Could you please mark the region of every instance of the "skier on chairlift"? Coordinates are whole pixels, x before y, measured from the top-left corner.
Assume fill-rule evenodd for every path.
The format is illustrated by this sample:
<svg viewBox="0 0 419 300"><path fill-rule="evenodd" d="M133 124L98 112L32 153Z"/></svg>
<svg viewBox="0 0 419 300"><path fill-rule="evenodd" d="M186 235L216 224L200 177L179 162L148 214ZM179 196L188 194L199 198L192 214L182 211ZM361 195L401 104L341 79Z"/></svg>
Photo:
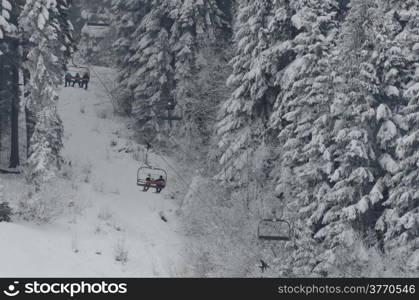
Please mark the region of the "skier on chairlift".
<svg viewBox="0 0 419 300"><path fill-rule="evenodd" d="M146 179L146 182L144 186L143 191L145 191L145 192L149 190L151 184L152 178L151 179L151 174L149 174Z"/></svg>
<svg viewBox="0 0 419 300"><path fill-rule="evenodd" d="M72 78L73 78L71 73L69 72L68 71L65 75L65 87L69 87L70 86L72 82Z"/></svg>
<svg viewBox="0 0 419 300"><path fill-rule="evenodd" d="M82 87L80 78L80 74L78 73L77 73L74 78L74 79L72 87L75 87L75 84L78 84L80 88Z"/></svg>
<svg viewBox="0 0 419 300"><path fill-rule="evenodd" d="M156 185L156 193L160 193L165 186L165 181L162 175L161 177L160 175L159 179L156 180L157 184Z"/></svg>
<svg viewBox="0 0 419 300"><path fill-rule="evenodd" d="M81 80L82 86L81 86L83 89L83 85L86 91L88 88L88 84L90 80L90 77L88 73L87 72L85 73L84 74Z"/></svg>

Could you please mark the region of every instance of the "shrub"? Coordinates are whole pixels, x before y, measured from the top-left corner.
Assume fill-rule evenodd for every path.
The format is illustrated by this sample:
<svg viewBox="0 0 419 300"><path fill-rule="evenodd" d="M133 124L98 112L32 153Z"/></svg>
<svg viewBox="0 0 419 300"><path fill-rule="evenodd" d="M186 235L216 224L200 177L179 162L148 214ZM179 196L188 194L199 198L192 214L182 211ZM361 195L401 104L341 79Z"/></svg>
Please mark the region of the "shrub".
<svg viewBox="0 0 419 300"><path fill-rule="evenodd" d="M10 208L8 203L6 202L2 202L4 203L0 203L0 222L10 222L12 213L12 209Z"/></svg>
<svg viewBox="0 0 419 300"><path fill-rule="evenodd" d="M61 184L61 182L57 180L47 186L44 186L39 190L35 192L31 191L20 197L17 204L18 204L15 215L26 221L34 222L38 224L42 224L50 222L63 212L66 207L70 204L66 202L68 195L65 185Z"/></svg>

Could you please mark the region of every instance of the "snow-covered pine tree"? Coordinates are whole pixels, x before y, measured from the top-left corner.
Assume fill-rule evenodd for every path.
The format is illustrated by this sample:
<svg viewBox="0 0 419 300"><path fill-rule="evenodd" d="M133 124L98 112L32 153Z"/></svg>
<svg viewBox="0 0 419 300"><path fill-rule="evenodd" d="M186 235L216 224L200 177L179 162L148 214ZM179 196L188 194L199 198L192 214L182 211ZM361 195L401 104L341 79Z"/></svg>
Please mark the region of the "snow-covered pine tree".
<svg viewBox="0 0 419 300"><path fill-rule="evenodd" d="M151 10L144 17L136 30L131 37L133 42L130 48L132 54L129 59L133 71L127 79L127 86L132 96L132 113L137 121L138 128L141 132L143 126L153 119L152 124L157 130L161 123L156 118L164 113L166 106L174 98L172 93L174 86L174 60L172 52L170 50L170 30L173 23L173 18L172 16L174 3L165 1L155 0L150 3Z"/></svg>
<svg viewBox="0 0 419 300"><path fill-rule="evenodd" d="M396 123L393 127L400 128L401 133L393 139L395 149L393 158L396 161L394 171L390 172L392 177L388 184L389 188L388 197L382 205L386 208L376 224L375 229L382 234L385 250L405 259L407 268L416 273L419 269L418 245L419 211L418 177L419 145L419 129L418 125L419 117L419 31L418 27L419 1L407 1L402 3L396 3L390 10L401 26L396 31L397 35L395 39L399 46L390 49L392 53L396 53L406 59L404 73L393 67L392 61L388 62L385 75L388 80L402 82L398 85L393 84L389 85L395 91L390 94L398 97L400 107L395 111L386 111L380 114ZM387 137L392 130L386 130L383 135Z"/></svg>
<svg viewBox="0 0 419 300"><path fill-rule="evenodd" d="M10 22L10 18L12 13L12 8L13 10L12 4L7 0L0 2L1 15L0 16L0 38L1 40L5 39L6 36L11 34L12 32L16 30L16 26L14 25Z"/></svg>
<svg viewBox="0 0 419 300"><path fill-rule="evenodd" d="M394 150L395 140L400 132L396 124L398 106L400 102L398 90L402 86L405 63L401 54L401 48L395 43L390 41L395 37L388 34L396 24L390 21L384 4L378 1L363 1L353 0L350 4L350 11L342 25L335 65L337 72L334 82L335 94L330 113L333 120L333 129L330 134L334 145L328 151L329 160L333 163L333 174L329 175L327 188L321 196L323 204L318 206L314 216L319 226L313 233L315 239L320 243L330 257L318 264L315 270L325 274L332 274L341 260L338 253L348 247L352 247L357 236L363 238L369 236L364 241L368 247L379 243L379 237L373 233L374 225L382 210L381 206L387 192L385 184L389 176L398 169L394 160Z"/></svg>
<svg viewBox="0 0 419 300"><path fill-rule="evenodd" d="M321 216L319 220L319 227L314 236L315 240L321 243L327 258L316 266L316 271L330 276L336 270L336 266L340 260L339 253L341 249L350 246L354 240L355 232L349 220L354 221L358 215L366 212L369 207L369 200L368 196L377 180L377 170L375 164L377 154L374 150L375 137L371 133L375 127L375 115L374 106L379 84L375 67L368 61L373 51L371 46L374 42L375 34L373 30L373 22L378 18L375 14L378 8L374 0L363 1L355 0L350 2L350 11L343 24L338 48L339 52L335 67L337 71L337 75L334 81L336 91L331 108L331 115L334 120L333 129L331 133L334 149L329 154L334 165L333 173L328 178L331 188L322 195L326 207L321 207ZM360 226L366 225L359 222Z"/></svg>
<svg viewBox="0 0 419 300"><path fill-rule="evenodd" d="M65 69L68 61L68 58L74 53L75 47L73 36L74 29L72 24L69 18L69 11L72 4L73 0L57 0L57 15L56 17L58 21L59 27L57 28L58 34L58 39L61 45L60 49L62 54L58 56L62 64L62 68Z"/></svg>
<svg viewBox="0 0 419 300"><path fill-rule="evenodd" d="M278 86L274 81L272 75L292 61L293 54L290 50L290 45L287 41L293 30L286 26L291 16L285 1L243 1L239 4L235 36L236 54L232 61L233 71L227 82L234 91L228 101L222 104L219 115L220 120L216 126L217 130L219 152L220 156L219 161L222 170L216 177L221 180L234 181L238 184L243 184L240 173L245 169L247 157L252 156L252 152L262 141L264 126L268 119L271 112L272 105L278 93ZM272 49L268 49L272 45L276 45ZM272 37L277 36L278 40Z"/></svg>
<svg viewBox="0 0 419 300"><path fill-rule="evenodd" d="M37 122L31 141L32 144L30 149L31 155L28 160L28 167L29 171L26 178L38 188L44 183L52 179L60 168L62 163L60 152L63 146L62 139L63 131L64 129L60 118L56 110L55 102L50 105L45 106L37 115ZM58 101L58 97L56 95L54 101Z"/></svg>
<svg viewBox="0 0 419 300"><path fill-rule="evenodd" d="M292 16L291 21L299 32L292 41L292 49L296 56L295 60L283 72L276 74L281 87L270 122L272 140L278 140L274 158L275 166L270 175L273 180L279 179L275 193L279 199L276 209L280 208L284 217L293 223L294 232L299 238L297 242L299 247L287 261L293 266L292 271L297 275L311 274L314 265L321 259L317 256L320 252L311 236L321 227L322 215L327 208L328 204L323 197L330 188L328 177L333 171L333 165L330 153L334 149L330 134L333 124L330 112L330 108L334 94L332 64L332 51L335 45L340 7L337 1L313 1L294 1L292 7L296 13Z"/></svg>
<svg viewBox="0 0 419 300"><path fill-rule="evenodd" d="M25 100L25 107L33 119L34 128L29 131L30 139L28 166L29 166L28 179L33 181L39 185L45 180L49 180L51 172L60 167L61 159L59 152L62 142L62 126L56 110L56 104L58 97L53 88L61 79L63 58L66 47L63 42L67 43L68 39L60 39L63 33L59 22L65 24L65 15L60 15L57 6L57 2L53 0L29 0L26 4L20 18L20 24L24 33L24 37L32 43L28 52L25 64L30 76L30 81L26 87L29 91L28 96ZM59 18L64 18L60 22Z"/></svg>
<svg viewBox="0 0 419 300"><path fill-rule="evenodd" d="M114 2L113 9L115 16L114 24L116 31L117 38L112 47L116 54L115 57L115 61L118 68L118 75L117 79L118 83L118 87L116 91L117 95L117 108L121 113L130 114L132 109L133 94L128 85L130 77L136 70L132 63L131 58L135 53L135 49L131 49L131 47L135 41L131 38L136 29L145 15L149 12L150 8L147 1L133 0L128 1L122 0L118 0Z"/></svg>
<svg viewBox="0 0 419 300"><path fill-rule="evenodd" d="M208 60L200 50L209 48L219 42L218 38L227 33L229 24L227 15L230 14L230 4L220 1L210 1L181 0L169 2L149 1L115 1L116 22L119 38L114 44L118 54L119 78L119 102L124 111L132 112L138 122L139 130L153 118L153 125L156 129L164 123L158 121L158 117L167 115L166 107L169 102L175 104L179 101L179 106L187 107L186 111L189 127L203 129L193 121L200 120L199 116L209 117L208 113L203 108L203 114L196 113L202 105L206 107L212 105L207 99L198 99L203 87L198 87L198 73L207 67ZM179 131L184 133L186 128L182 127ZM209 135L206 131L202 136L207 135L206 141Z"/></svg>
<svg viewBox="0 0 419 300"><path fill-rule="evenodd" d="M174 99L180 107L184 108L184 116L187 121L182 123L178 128L176 136L184 141L186 146L195 149L201 145L207 144L212 134L212 129L218 106L226 96L225 80L229 69L224 60L226 55L225 50L230 45L229 40L231 29L230 21L231 6L219 1L178 0L178 7L171 30L170 50L174 53L175 65L175 84ZM180 114L180 109L174 114Z"/></svg>

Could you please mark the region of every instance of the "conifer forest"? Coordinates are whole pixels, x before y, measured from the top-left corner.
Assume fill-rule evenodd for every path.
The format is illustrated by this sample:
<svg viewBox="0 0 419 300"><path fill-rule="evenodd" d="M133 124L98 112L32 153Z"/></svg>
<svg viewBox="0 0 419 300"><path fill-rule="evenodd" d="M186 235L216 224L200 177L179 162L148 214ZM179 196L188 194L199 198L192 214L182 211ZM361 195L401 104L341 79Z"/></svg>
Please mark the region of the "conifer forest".
<svg viewBox="0 0 419 300"><path fill-rule="evenodd" d="M419 277L419 0L0 0L0 277L265 277Z"/></svg>

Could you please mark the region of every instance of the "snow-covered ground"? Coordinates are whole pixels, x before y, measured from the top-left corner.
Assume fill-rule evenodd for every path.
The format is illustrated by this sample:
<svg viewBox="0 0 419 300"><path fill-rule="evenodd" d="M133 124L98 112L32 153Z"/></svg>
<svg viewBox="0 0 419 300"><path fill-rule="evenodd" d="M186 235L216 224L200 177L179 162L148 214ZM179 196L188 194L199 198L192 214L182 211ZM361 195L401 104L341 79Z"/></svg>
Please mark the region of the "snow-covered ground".
<svg viewBox="0 0 419 300"><path fill-rule="evenodd" d="M64 122L65 132L63 156L67 162L71 162L71 170L74 174L68 182L74 192L66 194L67 189L63 190L63 197L70 197L75 209L71 215L63 214L51 223L44 225L37 225L20 221L11 223L0 223L0 276L16 277L35 276L129 277L182 276L185 271L185 241L175 215L176 204L165 196L165 190L161 195L153 192L144 193L136 185L136 172L140 164L138 155L120 150L128 146L136 151L138 146L129 141L129 135L122 119L113 115L111 104L104 89L93 71L91 85L88 91L77 88L63 88L59 90L60 97L59 112ZM103 80L111 80L112 70L104 68L95 68ZM151 161L163 167L165 166L157 157L151 156ZM118 255L123 260L126 253L127 262L116 261ZM169 222L162 221L161 214L165 215ZM11 178L3 184L11 183Z"/></svg>

